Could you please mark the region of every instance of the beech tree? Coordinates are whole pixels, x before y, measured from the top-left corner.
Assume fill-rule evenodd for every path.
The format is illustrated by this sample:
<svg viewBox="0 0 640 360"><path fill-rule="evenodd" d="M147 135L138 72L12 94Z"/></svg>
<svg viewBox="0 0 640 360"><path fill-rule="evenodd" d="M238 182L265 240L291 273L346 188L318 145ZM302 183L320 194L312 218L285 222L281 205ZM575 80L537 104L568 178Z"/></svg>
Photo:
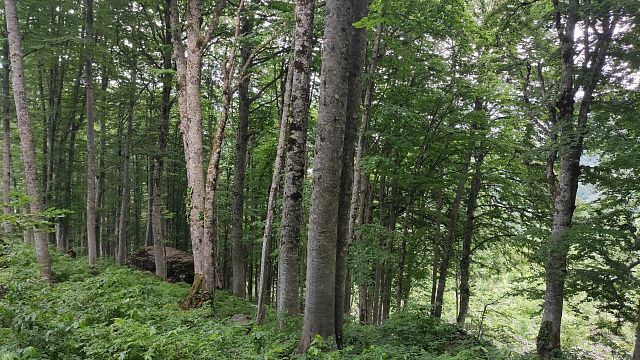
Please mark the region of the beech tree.
<svg viewBox="0 0 640 360"><path fill-rule="evenodd" d="M35 151L24 80L23 59L21 37L18 22L16 1L5 1L5 12L10 64L12 70L11 74L14 100L20 137L20 145L27 193L29 197L29 209L33 215L39 216L43 210L42 199L38 186ZM37 228L34 237L36 253L42 278L48 282L52 281L51 264L51 259L49 254L47 233L41 228Z"/></svg>
<svg viewBox="0 0 640 360"><path fill-rule="evenodd" d="M348 80L348 58L352 29L352 1L329 1L326 5L327 14L325 20L320 92L313 169L313 186L311 201L307 255L306 294L303 331L299 347L301 352L306 352L315 336L319 335L325 338L335 337L336 267L338 216L342 161L344 152Z"/></svg>

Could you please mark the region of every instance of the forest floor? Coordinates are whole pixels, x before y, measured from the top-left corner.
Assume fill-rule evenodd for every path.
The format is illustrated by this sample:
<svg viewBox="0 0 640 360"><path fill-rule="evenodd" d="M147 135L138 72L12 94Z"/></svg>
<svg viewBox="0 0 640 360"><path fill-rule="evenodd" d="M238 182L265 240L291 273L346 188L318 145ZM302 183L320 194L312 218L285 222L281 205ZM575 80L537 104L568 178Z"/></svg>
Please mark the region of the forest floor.
<svg viewBox="0 0 640 360"><path fill-rule="evenodd" d="M198 309L186 311L180 310L176 303L188 292L188 285L183 283L173 284L161 281L150 274L104 261L95 270L89 270L84 257L75 259L52 249L55 283L51 288L40 280L34 254L31 247L18 242L3 243L0 239L0 359L277 359L304 358L295 354L301 323L299 318L288 319L282 331L277 329L274 310L269 308L267 324L255 327L251 320L255 312L255 304L234 297L223 291L216 292L215 300ZM305 357L309 359L504 359L527 358L497 349L488 343L479 341L453 325L431 319L421 309L412 309L396 315L380 326L364 326L352 323L345 327L345 348L341 351L326 351L321 341L316 341Z"/></svg>

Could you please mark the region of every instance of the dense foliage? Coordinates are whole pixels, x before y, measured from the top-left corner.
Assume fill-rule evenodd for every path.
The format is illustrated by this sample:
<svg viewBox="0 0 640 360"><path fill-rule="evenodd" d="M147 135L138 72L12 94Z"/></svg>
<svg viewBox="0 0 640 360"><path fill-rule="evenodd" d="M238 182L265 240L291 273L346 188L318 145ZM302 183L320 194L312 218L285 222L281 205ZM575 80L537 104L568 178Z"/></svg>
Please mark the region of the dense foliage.
<svg viewBox="0 0 640 360"><path fill-rule="evenodd" d="M0 255L0 313L0 353L3 359L203 359L225 358L242 359L283 359L292 357L298 338L299 319L290 318L284 331L276 330L274 310L269 310L267 324L256 326L244 316L255 313L255 305L220 291L214 301L196 310L182 311L176 303L188 290L187 284L169 284L143 272L132 270L104 260L96 270L87 269L84 258L74 259L67 255L53 251L56 279L55 285L50 288L37 279L33 251L23 244L12 242L1 246ZM382 326L374 328L354 324L347 328L347 346L340 352L324 353L322 338L316 341L307 358L328 359L346 358L367 359L416 358L447 360L453 359L502 358L502 354L485 342L478 341L454 326L426 317L423 311L412 309L394 316Z"/></svg>

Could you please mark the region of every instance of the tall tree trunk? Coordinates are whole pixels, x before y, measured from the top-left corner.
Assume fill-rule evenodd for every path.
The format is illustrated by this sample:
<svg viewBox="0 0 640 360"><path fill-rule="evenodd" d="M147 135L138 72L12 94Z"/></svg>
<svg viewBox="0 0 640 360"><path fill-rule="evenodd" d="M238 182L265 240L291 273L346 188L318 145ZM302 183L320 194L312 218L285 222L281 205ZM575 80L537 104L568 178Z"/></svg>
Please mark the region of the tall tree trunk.
<svg viewBox="0 0 640 360"><path fill-rule="evenodd" d="M442 258L440 263L438 280L433 317L440 318L442 313L444 294L446 287L446 280L449 268L449 264L455 238L455 230L459 214L459 210L467 178L471 155L470 149L464 156L462 167L459 175L460 177L452 206L450 210L449 221L446 234L444 240L442 252Z"/></svg>
<svg viewBox="0 0 640 360"><path fill-rule="evenodd" d="M74 172L75 160L75 150L77 133L83 121L83 113L77 120L78 107L80 100L80 88L84 65L82 62L78 68L74 85L72 92L71 109L69 116L70 120L68 132L69 132L69 137L67 153L65 161L67 165L65 169L68 179L64 182L63 203L64 209L70 209L72 200L72 184L71 177ZM66 251L69 249L70 227L70 217L66 216L62 219L59 249Z"/></svg>
<svg viewBox="0 0 640 360"><path fill-rule="evenodd" d="M26 189L30 199L30 211L38 217L43 209L37 180L35 150L28 110L27 98L25 89L21 41L18 23L16 4L15 0L5 0L5 13L11 65L14 100L17 115L25 179ZM49 254L47 234L41 229L37 229L35 235L35 247L37 259L39 264L42 278L49 282L51 281L51 259Z"/></svg>
<svg viewBox="0 0 640 360"><path fill-rule="evenodd" d="M98 162L96 200L96 233L101 257L105 256L105 247L104 230L106 221L106 217L104 209L104 201L106 189L106 171L105 166L107 130L106 129L106 114L102 113L99 120L100 132L100 150ZM102 72L101 86L102 96L106 98L109 81L108 73L106 67L103 67Z"/></svg>
<svg viewBox="0 0 640 360"><path fill-rule="evenodd" d="M85 49L85 80L86 102L87 124L87 190L86 199L87 217L86 221L87 229L87 242L89 266L94 267L97 263L96 221L96 213L95 164L94 107L94 95L92 67L93 35L93 0L85 0L86 12Z"/></svg>
<svg viewBox="0 0 640 360"><path fill-rule="evenodd" d="M7 39L6 21L3 27L3 38L5 38L3 46L3 67L2 90L2 111L3 133L3 138L2 161L3 167L2 171L3 213L6 216L10 215L11 209L9 205L10 201L11 162L10 155L11 150L10 127L10 113L9 98L10 88L9 46ZM4 221L3 226L5 235L8 236L12 231L10 222Z"/></svg>
<svg viewBox="0 0 640 360"><path fill-rule="evenodd" d="M481 187L482 167L485 155L484 150L480 149L475 159L475 169L471 184L471 188L468 196L466 214L466 222L464 228L462 248L460 262L460 304L457 319L457 323L462 326L464 323L469 310L470 290L469 282L470 278L471 247L474 229L475 211L477 204L477 200Z"/></svg>
<svg viewBox="0 0 640 360"><path fill-rule="evenodd" d="M124 154L122 180L122 184L120 210L120 218L118 224L118 249L116 257L116 261L120 264L126 264L127 248L127 242L129 215L130 193L130 177L131 155L131 145L133 133L133 122L136 99L135 93L136 89L137 71L137 65L134 64L131 77L131 88L132 92L128 107L127 122L127 128L124 149Z"/></svg>
<svg viewBox="0 0 640 360"><path fill-rule="evenodd" d="M205 208L205 199L206 193L202 133L202 113L200 103L200 80L202 53L209 42L213 31L218 27L220 17L226 1L222 0L217 2L210 23L203 33L202 29L202 0L189 0L185 17L186 43L183 42L177 0L170 0L170 7L173 48L173 56L177 66L177 94L181 120L180 127L182 134L187 173L189 205L189 226L193 252L195 280L191 293L196 295L202 288L212 294L215 288L214 259L214 245L210 229L212 225L211 212ZM191 298L186 298L182 305L186 307L191 305ZM213 210L213 203L210 203L209 210ZM206 201L213 201L212 197Z"/></svg>
<svg viewBox="0 0 640 360"><path fill-rule="evenodd" d="M162 279L167 279L167 272L164 235L162 219L163 191L163 168L168 136L171 106L172 75L165 74L162 78L163 89L162 90L161 119L159 128L158 145L157 152L154 157L154 167L152 193L152 223L154 254L155 271L156 275ZM172 69L171 52L172 41L171 36L170 7L170 0L165 0L164 17L164 27L163 42L166 48L163 52L163 69L168 70Z"/></svg>
<svg viewBox="0 0 640 360"><path fill-rule="evenodd" d="M278 272L277 310L281 324L283 315L299 315L299 254L301 230L303 218L303 209L302 198L304 190L307 130L310 101L310 86L313 34L314 0L297 0L296 11L296 23L294 33L294 52L293 64L290 68L292 72L291 99L291 122L287 142L284 185L281 227L281 235L279 243Z"/></svg>
<svg viewBox="0 0 640 360"><path fill-rule="evenodd" d="M362 28L352 28L349 53L346 116L343 151L342 155L342 164L339 195L336 251L335 308L335 335L338 348L343 349L343 335L342 331L344 320L345 297L346 291L347 256L347 250L352 240L350 231L350 216L352 192L354 177L354 167L355 145L357 140L358 120L360 113L362 86L362 78L366 49L366 30ZM351 20L353 24L368 15L368 0L352 0Z"/></svg>
<svg viewBox="0 0 640 360"><path fill-rule="evenodd" d="M307 253L306 291L304 323L299 349L302 353L306 352L315 336L319 335L325 338L335 337L335 305L337 219L341 177L342 157L345 135L348 76L348 59L352 29L351 1L327 0L326 5L326 14L319 100L315 156L313 167L313 188L312 192Z"/></svg>
<svg viewBox="0 0 640 360"><path fill-rule="evenodd" d="M404 290L404 280L406 263L407 249L407 242L409 234L409 223L410 213L408 208L404 215L402 241L400 249L397 278L396 279L396 300L395 298L396 311L400 311L402 307L402 303Z"/></svg>
<svg viewBox="0 0 640 360"><path fill-rule="evenodd" d="M248 74L242 79L238 89L239 100L238 117L238 125L236 133L236 145L235 143L236 156L234 164L234 188L233 193L234 197L233 210L232 251L233 293L236 297L246 298L246 284L245 273L246 253L243 238L244 212L244 190L246 167L249 118L250 108L252 101L249 94L250 78ZM252 31L253 23L252 15L247 15L242 18L241 31L242 35L247 35ZM241 54L242 64L248 64L252 50L250 45L246 43L242 45Z"/></svg>
<svg viewBox="0 0 640 360"><path fill-rule="evenodd" d="M292 98L291 93L293 84L294 66L289 65L286 78L284 85L284 96L281 114L279 135L275 161L271 181L269 195L267 206L267 215L265 221L265 226L263 237L260 266L258 293L258 306L256 318L256 323L261 325L264 321L265 311L265 303L268 299L267 288L270 283L269 275L271 267L272 229L275 213L276 199L279 191L280 183L280 175L282 171L282 167L290 104ZM283 290L278 290L277 293L278 303ZM278 280L278 285L281 289L282 284ZM287 264L289 267L296 262ZM282 269L279 268L278 277ZM297 288L294 291L297 296Z"/></svg>
<svg viewBox="0 0 640 360"><path fill-rule="evenodd" d="M431 298L430 305L431 303L432 315L435 311L438 279L438 266L440 262L441 246L441 235L442 213L444 202L444 194L443 190L444 184L444 165L442 162L439 166L439 176L440 182L436 191L436 214L434 234L432 268L432 279Z"/></svg>
<svg viewBox="0 0 640 360"><path fill-rule="evenodd" d="M585 41L586 45L582 77L574 82L576 47L574 36L576 24L583 15L579 13L578 0L572 0L569 6L565 7L554 0L556 12L556 27L561 44L562 64L562 74L560 86L560 95L556 104L558 111L557 125L560 162L559 178L555 190L554 215L551 235L549 241L548 256L545 264L546 282L542 320L536 343L538 355L543 359L549 359L559 355L561 348L560 340L564 295L564 285L567 267L567 258L570 245L568 233L571 229L580 172L580 160L583 148L584 136L588 130L587 121L596 88L601 78L606 56L618 18L607 12L598 22L602 29L598 34L593 50L589 48L589 40ZM574 113L576 88L582 86L584 92L577 118ZM584 16L588 22L596 23L588 12Z"/></svg>

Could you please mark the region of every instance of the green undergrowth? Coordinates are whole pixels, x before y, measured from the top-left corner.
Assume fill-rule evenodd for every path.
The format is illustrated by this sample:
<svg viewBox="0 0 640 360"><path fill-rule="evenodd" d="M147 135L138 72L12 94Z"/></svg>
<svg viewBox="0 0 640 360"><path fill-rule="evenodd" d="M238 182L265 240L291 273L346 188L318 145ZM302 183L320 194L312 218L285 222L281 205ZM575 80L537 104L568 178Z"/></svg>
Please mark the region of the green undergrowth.
<svg viewBox="0 0 640 360"><path fill-rule="evenodd" d="M302 358L321 359L506 359L507 355L487 344L475 340L454 326L430 319L423 311L416 309L394 316L382 325L373 327L350 324L345 329L345 350L329 352L319 338L305 356L294 355L301 327L300 319L289 319L283 331L276 328L274 311L269 308L267 325L259 326L229 320L236 314L254 315L255 305L221 291L216 293L215 300L198 309L186 311L180 310L176 303L188 292L188 285L165 283L148 274L104 261L94 270L89 270L84 258L73 259L52 249L55 284L51 288L40 280L34 254L30 247L17 242L2 245L0 240L0 359L280 359Z"/></svg>

